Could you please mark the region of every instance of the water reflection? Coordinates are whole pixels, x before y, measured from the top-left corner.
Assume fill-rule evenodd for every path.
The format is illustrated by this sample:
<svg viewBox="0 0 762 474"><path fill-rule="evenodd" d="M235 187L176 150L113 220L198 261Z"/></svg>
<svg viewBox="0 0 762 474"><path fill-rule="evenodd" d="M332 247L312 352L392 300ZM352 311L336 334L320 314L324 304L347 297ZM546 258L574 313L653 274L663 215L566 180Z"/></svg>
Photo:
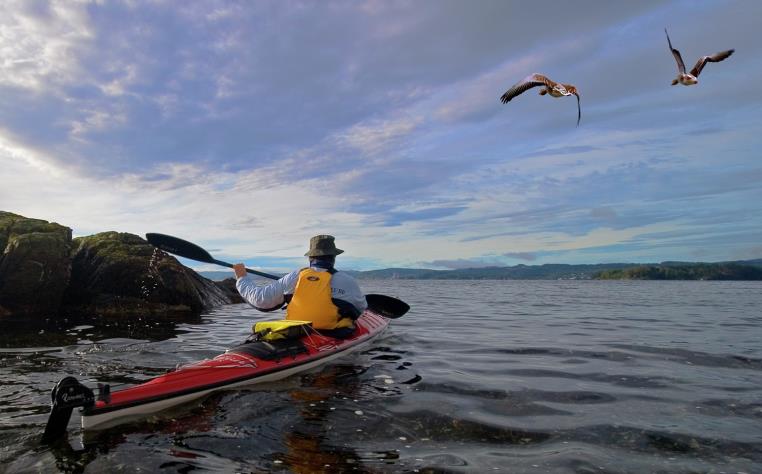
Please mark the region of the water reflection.
<svg viewBox="0 0 762 474"><path fill-rule="evenodd" d="M179 407L172 411L163 412L160 416L118 426L108 430L84 432L80 435L67 435L46 448L55 460L56 467L63 472L72 473L83 473L87 466L98 459L111 458L121 459L125 454L119 453L120 447L129 446L133 443L140 445L150 445L152 439L169 438L191 432L202 432L212 430L212 422L217 406L217 401L213 398L208 402L197 404L193 410L190 406ZM171 450L170 456L193 459L200 457L178 447ZM163 463L167 467L183 468L184 463ZM129 456L123 460L131 469L136 465L129 462ZM172 418L175 414L181 415L177 418ZM39 453L46 452L42 448ZM131 446L127 451L132 451Z"/></svg>
<svg viewBox="0 0 762 474"><path fill-rule="evenodd" d="M90 321L71 321L49 339L36 328L18 328L27 341L20 345L4 330L0 336L0 378L0 463L11 472L39 471L106 472L120 469L179 472L202 470L225 472L635 472L762 472L761 333L762 284L745 282L727 283L692 282L667 284L588 282L381 282L363 283L366 291L394 295L409 302L415 309L395 322L375 347L316 372L253 389L223 392L159 418L80 437L73 419L68 446L40 449L36 443L46 418L52 385L65 373L100 381L134 383L184 363L210 357L244 339L259 314L244 305L233 305L189 321L161 322L158 332L102 328Z"/></svg>
<svg viewBox="0 0 762 474"><path fill-rule="evenodd" d="M358 451L353 447L360 438L374 437L374 428L366 424L376 416L375 400L379 397L395 396L396 390L388 375L380 376L373 366L344 364L326 367L322 370L258 388L216 393L199 402L165 411L153 418L123 425L108 430L87 432L80 436L72 435L50 446L47 454L53 456L56 468L64 472L84 472L93 463L113 462L123 463L137 451L142 451L156 444L172 446L168 451L151 454L151 465L167 470L181 472L197 469L219 471L249 471L253 469L302 473L325 472L376 472L375 466L396 462L400 457L397 449L374 449ZM378 351L370 351L366 356L391 355ZM398 366L409 370L410 363ZM389 373L386 367L380 372Z"/></svg>
<svg viewBox="0 0 762 474"><path fill-rule="evenodd" d="M115 338L138 339L153 341L166 340L174 337L180 333L179 325L202 323L202 315L184 313L159 316L131 316L123 318L87 315L73 316L62 319L49 319L34 321L19 319L0 319L0 354L5 349L15 349L32 348L37 350L48 347L59 347L80 344L88 344L99 340Z"/></svg>
<svg viewBox="0 0 762 474"><path fill-rule="evenodd" d="M343 472L357 468L359 456L346 442L342 445L334 444L329 437L333 426L332 416L336 408L332 403L335 398L351 398L356 396L361 385L360 375L364 372L365 368L350 366L334 366L326 369L314 376L303 377L303 386L289 392L289 396L301 409L297 421L285 435L286 452L276 458L292 471L299 474L319 472Z"/></svg>

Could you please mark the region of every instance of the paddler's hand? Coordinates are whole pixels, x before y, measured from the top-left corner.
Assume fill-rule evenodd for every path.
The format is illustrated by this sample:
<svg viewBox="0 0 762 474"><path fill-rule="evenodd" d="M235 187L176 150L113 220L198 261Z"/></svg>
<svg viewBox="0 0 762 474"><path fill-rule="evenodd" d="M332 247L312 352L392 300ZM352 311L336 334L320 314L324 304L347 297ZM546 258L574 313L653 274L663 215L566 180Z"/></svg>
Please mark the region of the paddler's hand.
<svg viewBox="0 0 762 474"><path fill-rule="evenodd" d="M238 279L246 275L247 274L244 263L238 263L233 265L233 269L235 273L236 279Z"/></svg>

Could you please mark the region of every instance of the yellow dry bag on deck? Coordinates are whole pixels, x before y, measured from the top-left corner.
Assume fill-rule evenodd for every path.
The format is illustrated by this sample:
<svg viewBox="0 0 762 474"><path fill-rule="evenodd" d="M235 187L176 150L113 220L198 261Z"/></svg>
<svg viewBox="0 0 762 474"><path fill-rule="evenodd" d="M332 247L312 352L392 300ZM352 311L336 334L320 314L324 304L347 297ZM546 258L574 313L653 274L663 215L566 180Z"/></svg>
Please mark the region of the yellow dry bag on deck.
<svg viewBox="0 0 762 474"><path fill-rule="evenodd" d="M276 321L264 321L255 323L252 329L257 340L270 342L280 340L298 338L307 334L311 331L312 324L308 321L288 320L278 320Z"/></svg>

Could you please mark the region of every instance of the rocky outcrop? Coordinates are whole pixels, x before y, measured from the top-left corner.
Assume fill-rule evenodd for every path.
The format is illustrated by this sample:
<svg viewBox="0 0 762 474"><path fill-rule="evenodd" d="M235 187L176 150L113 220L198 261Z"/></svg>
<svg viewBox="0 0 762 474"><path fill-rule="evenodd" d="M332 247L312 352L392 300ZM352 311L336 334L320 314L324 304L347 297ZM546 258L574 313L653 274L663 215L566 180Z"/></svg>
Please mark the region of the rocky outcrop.
<svg viewBox="0 0 762 474"><path fill-rule="evenodd" d="M222 289L222 290L227 296L231 300L235 303L243 303L245 302L238 291L236 287L236 278L231 277L220 281L214 281L215 284Z"/></svg>
<svg viewBox="0 0 762 474"><path fill-rule="evenodd" d="M71 282L63 303L66 312L114 313L140 313L197 312L233 302L227 293L214 283L179 263L174 257L152 246L145 240L133 234L110 232L106 232L73 240Z"/></svg>
<svg viewBox="0 0 762 474"><path fill-rule="evenodd" d="M181 264L172 256L151 246L147 241L133 234L110 232L72 239L71 229L60 225L0 211L0 288L0 316L53 317L78 313L99 315L158 314L182 312L196 313L222 305L242 302L232 284L218 283L204 278Z"/></svg>
<svg viewBox="0 0 762 474"><path fill-rule="evenodd" d="M0 315L31 315L52 316L56 314L70 279L70 253L72 238L72 230L68 227L38 219L28 219L12 213L0 211Z"/></svg>

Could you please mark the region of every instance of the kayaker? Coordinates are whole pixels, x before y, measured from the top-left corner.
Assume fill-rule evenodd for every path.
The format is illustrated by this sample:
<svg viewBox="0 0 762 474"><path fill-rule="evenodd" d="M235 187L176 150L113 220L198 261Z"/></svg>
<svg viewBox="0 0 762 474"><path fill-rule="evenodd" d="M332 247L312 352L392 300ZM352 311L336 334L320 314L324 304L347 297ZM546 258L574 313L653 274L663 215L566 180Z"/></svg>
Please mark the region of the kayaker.
<svg viewBox="0 0 762 474"><path fill-rule="evenodd" d="M314 330L329 331L333 337L346 337L352 334L355 328L354 320L367 308L367 302L356 280L349 274L335 270L335 258L344 251L335 247L335 237L329 235L316 235L310 239L310 247L305 256L309 258L309 267L294 271L274 282L263 286L257 286L254 278L247 273L243 262L233 266L236 278L236 288L245 300L260 311L274 311L286 305L286 319L312 322Z"/></svg>

